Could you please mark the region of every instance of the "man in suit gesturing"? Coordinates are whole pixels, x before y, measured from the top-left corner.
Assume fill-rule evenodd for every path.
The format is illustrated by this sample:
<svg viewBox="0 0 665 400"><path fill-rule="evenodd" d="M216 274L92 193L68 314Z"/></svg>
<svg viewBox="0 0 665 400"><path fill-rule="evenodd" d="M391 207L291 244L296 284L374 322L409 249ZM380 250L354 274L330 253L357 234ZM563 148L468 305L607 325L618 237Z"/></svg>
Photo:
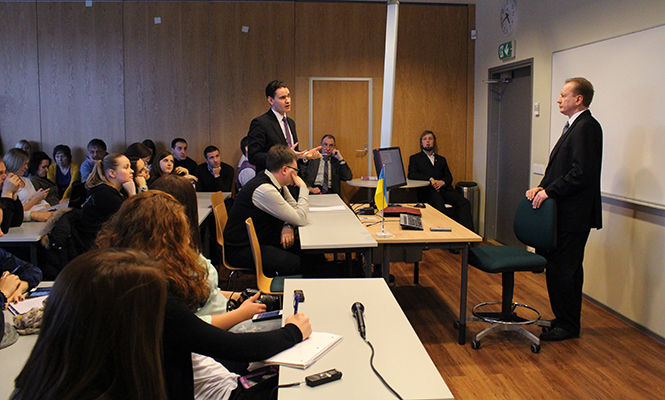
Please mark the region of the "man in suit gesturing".
<svg viewBox="0 0 665 400"><path fill-rule="evenodd" d="M432 131L425 130L420 137L421 152L410 156L408 171L408 178L414 180L422 180L429 181L430 185L418 189L418 200L429 204L445 214L445 204L451 204L455 213L454 219L472 232L474 228L470 202L452 187L453 178L445 158L435 153L436 138Z"/></svg>
<svg viewBox="0 0 665 400"><path fill-rule="evenodd" d="M249 139L248 150L249 162L256 166L257 173L265 170L267 154L271 147L278 144L286 145L295 151L299 159L305 159L320 158L319 147L303 152L298 151L298 141L294 120L286 116L291 109L291 102L290 91L284 82L275 80L269 83L265 90L267 100L271 106L270 110L261 116L254 118L251 122L248 134Z"/></svg>
<svg viewBox="0 0 665 400"><path fill-rule="evenodd" d="M311 194L341 193L341 181L347 181L353 179L353 173L338 149L336 149L334 136L326 133L321 140L321 148L322 158L313 160L306 162L303 174L303 179L307 185Z"/></svg>
<svg viewBox="0 0 665 400"><path fill-rule="evenodd" d="M551 306L556 319L552 321L552 327L543 329L540 340L551 341L564 340L580 336L581 318L584 250L591 228L601 229L601 212L600 180L602 157L602 128L588 109L593 97L594 91L592 84L584 78L573 78L567 80L561 91L558 101L560 112L569 118L557 143L553 149L543 178L538 187L528 190L525 195L532 203L534 208L538 208L549 196L557 201L557 245L554 250L537 252L547 258L546 275Z"/></svg>

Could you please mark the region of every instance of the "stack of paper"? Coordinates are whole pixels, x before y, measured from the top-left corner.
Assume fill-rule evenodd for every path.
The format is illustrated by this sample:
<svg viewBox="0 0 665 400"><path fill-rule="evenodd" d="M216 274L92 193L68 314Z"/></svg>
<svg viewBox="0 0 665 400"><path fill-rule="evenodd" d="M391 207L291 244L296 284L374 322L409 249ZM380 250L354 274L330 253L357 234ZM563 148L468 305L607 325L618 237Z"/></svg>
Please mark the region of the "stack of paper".
<svg viewBox="0 0 665 400"><path fill-rule="evenodd" d="M272 365L283 365L302 369L306 369L321 357L342 339L342 335L320 332L312 332L309 338L286 350L264 361L265 364Z"/></svg>

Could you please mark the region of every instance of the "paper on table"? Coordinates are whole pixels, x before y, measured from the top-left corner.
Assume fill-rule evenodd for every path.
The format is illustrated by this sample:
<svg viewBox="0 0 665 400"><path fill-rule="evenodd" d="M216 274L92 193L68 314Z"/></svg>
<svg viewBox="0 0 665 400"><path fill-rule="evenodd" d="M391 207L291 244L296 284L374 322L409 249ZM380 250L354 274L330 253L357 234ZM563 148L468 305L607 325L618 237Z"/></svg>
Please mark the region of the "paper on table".
<svg viewBox="0 0 665 400"><path fill-rule="evenodd" d="M43 308L43 301L49 296L41 296L39 297L31 298L21 301L16 304L9 304L8 307L9 310L12 314L17 315L23 314L29 311L33 308Z"/></svg>
<svg viewBox="0 0 665 400"><path fill-rule="evenodd" d="M270 365L283 365L303 369L307 368L314 363L342 339L342 335L320 332L312 332L309 338L278 354L265 360L264 363Z"/></svg>
<svg viewBox="0 0 665 400"><path fill-rule="evenodd" d="M309 209L310 212L316 212L335 211L343 211L347 209L348 208L344 205L339 205L335 206L310 206Z"/></svg>

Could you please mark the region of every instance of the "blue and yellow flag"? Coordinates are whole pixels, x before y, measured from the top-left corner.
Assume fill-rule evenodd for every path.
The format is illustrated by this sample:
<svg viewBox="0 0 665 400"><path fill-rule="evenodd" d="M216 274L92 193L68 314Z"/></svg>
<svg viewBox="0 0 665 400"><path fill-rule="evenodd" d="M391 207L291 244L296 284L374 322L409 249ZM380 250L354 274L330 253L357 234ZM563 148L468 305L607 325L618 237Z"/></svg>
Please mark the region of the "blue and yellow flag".
<svg viewBox="0 0 665 400"><path fill-rule="evenodd" d="M383 210L387 205L387 191L385 186L384 173L384 166L380 173L378 181L374 199L376 207L379 211Z"/></svg>

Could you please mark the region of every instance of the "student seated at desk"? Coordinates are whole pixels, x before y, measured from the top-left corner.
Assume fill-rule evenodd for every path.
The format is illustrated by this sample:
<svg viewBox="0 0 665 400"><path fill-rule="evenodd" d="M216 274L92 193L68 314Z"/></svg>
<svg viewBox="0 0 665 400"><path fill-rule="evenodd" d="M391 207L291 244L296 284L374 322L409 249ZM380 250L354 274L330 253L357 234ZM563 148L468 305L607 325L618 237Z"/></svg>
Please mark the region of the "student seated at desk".
<svg viewBox="0 0 665 400"><path fill-rule="evenodd" d="M8 151L4 158L4 162L8 173L12 173L20 177L22 181L22 186L18 189L16 193L23 206L24 215L23 217L24 221L46 221L51 214L46 211L51 205L45 199L50 191L41 189L37 192L30 179L24 176L28 167L29 155L21 149L13 148Z"/></svg>
<svg viewBox="0 0 665 400"><path fill-rule="evenodd" d="M245 224L246 219L251 217L255 225L257 237L260 244L264 270L267 276L302 274L300 249L295 237L295 227L306 225L309 206L309 192L306 184L298 175L297 155L295 151L284 145L275 145L268 150L265 170L259 173L238 192L224 232L224 241L227 260L232 266L250 266L254 264L249 238ZM288 185L296 185L299 191L297 200L295 200L288 189Z"/></svg>
<svg viewBox="0 0 665 400"><path fill-rule="evenodd" d="M175 174L183 176L192 182L196 183L197 178L189 173L188 170L182 167L174 167L174 158L172 154L168 152L160 152L154 160L154 164L150 171L150 178L147 185L150 187L152 183L162 176L170 174Z"/></svg>
<svg viewBox="0 0 665 400"><path fill-rule="evenodd" d="M48 169L51 163L51 159L44 151L36 151L31 154L28 164L28 176L33 185L36 190L43 189L44 191L48 190L48 193L45 199L51 206L54 206L65 200L61 200L58 194L57 185L49 180L47 177Z"/></svg>
<svg viewBox="0 0 665 400"><path fill-rule="evenodd" d="M1 191L0 198L0 237L8 232L10 227L16 227L21 225L23 221L23 207L21 201L18 199L17 192L23 183L19 176L12 173L7 173L6 167L2 159L0 159L0 187Z"/></svg>
<svg viewBox="0 0 665 400"><path fill-rule="evenodd" d="M169 280L170 297L179 310L180 317L188 320L168 325L179 332L172 332L178 338L168 347L165 332L165 353L174 357L172 369L165 372L173 374L174 379L167 379L170 398L195 398L204 398L214 393L222 398L233 398L232 391L237 390L237 376L213 360L198 355L209 356L232 362L246 362L260 360L267 353L275 354L307 337L311 329L306 317L300 314L292 318L296 326L287 327L285 331L267 332L265 338L262 334L236 335L217 330L204 322L194 324L191 320L198 320L192 312L215 327L226 329L266 309L263 305L254 303L258 296L244 302L239 309L224 314L227 299L217 287L217 273L213 266L195 250L195 246L200 245L200 238L190 230L191 218L198 222L198 217L187 217L184 206L172 196L157 190L151 190L137 195L124 203L119 211L102 229L97 240L98 247L134 248L147 251L151 258L161 261L161 267ZM186 186L195 199L194 189L186 179L179 177L167 177L154 183L164 184L164 180L180 181L181 192ZM213 340L219 334L221 343L196 349L195 344ZM257 349L261 349L263 356L256 356ZM191 204L196 201L184 201Z"/></svg>
<svg viewBox="0 0 665 400"><path fill-rule="evenodd" d="M89 249L103 223L120 208L125 199L134 195L136 191L129 159L124 154L112 153L104 157L103 161L98 161L85 184L88 194L87 198L82 207L80 217L76 220L75 225L85 250Z"/></svg>
<svg viewBox="0 0 665 400"><path fill-rule="evenodd" d="M16 257L2 248L0 248L0 308L4 310L9 303L17 303L24 300L24 294L29 290L35 287L41 282L42 274L39 269L31 264Z"/></svg>
<svg viewBox="0 0 665 400"><path fill-rule="evenodd" d="M23 369L16 379L12 399L118 399L163 400L167 398L161 353L165 306L167 295L167 280L149 257L139 252L107 250L93 251L78 257L68 264L55 282L47 300L38 339Z"/></svg>

